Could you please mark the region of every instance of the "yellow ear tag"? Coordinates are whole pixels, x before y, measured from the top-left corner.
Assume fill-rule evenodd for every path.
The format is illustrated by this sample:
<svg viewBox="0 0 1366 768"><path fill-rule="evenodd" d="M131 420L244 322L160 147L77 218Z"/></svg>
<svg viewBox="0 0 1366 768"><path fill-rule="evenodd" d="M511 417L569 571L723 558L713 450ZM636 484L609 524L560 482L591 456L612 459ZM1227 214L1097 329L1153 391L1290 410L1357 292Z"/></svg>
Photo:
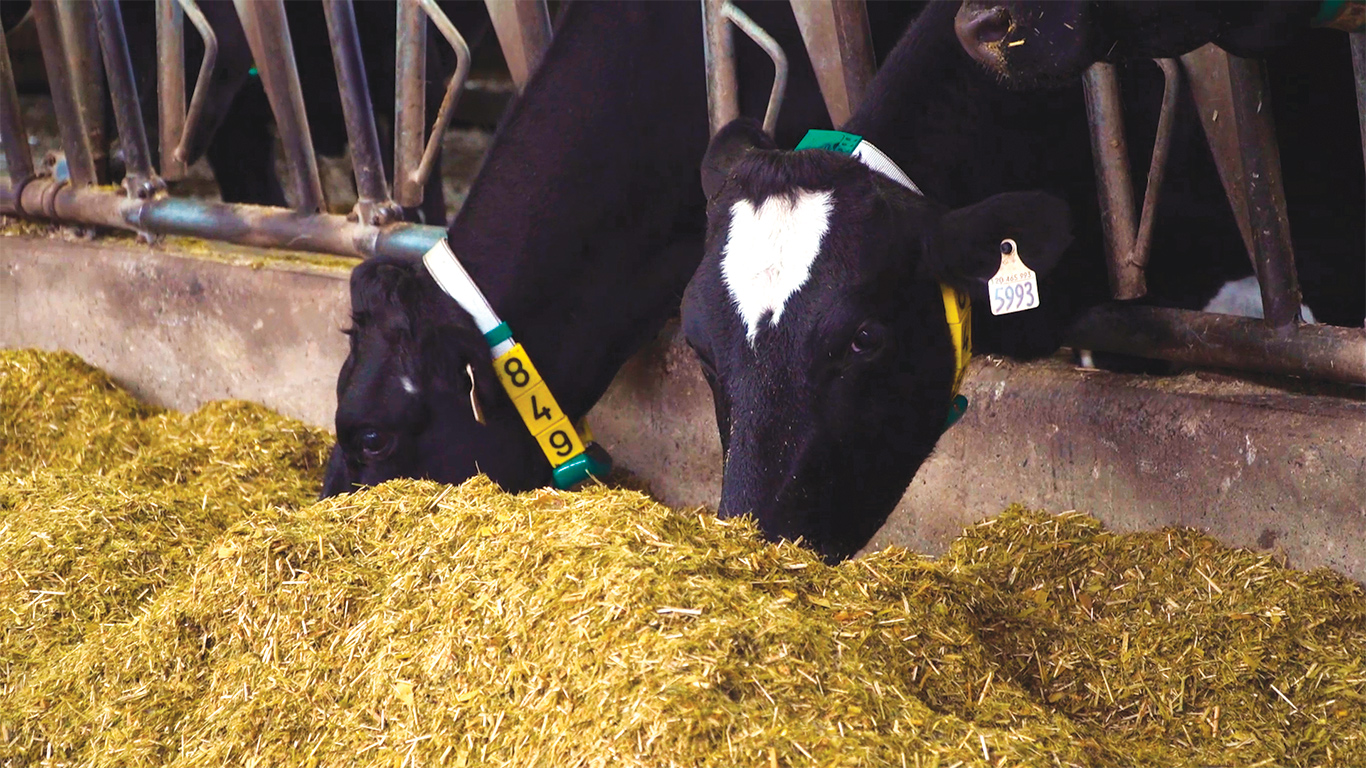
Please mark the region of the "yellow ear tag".
<svg viewBox="0 0 1366 768"><path fill-rule="evenodd" d="M968 403L967 399L959 393L972 352L971 331L971 305L968 295L946 284L941 284L941 290L945 311L955 355L955 372L949 413L944 427L945 431L950 427L965 413Z"/></svg>
<svg viewBox="0 0 1366 768"><path fill-rule="evenodd" d="M941 284L945 313L954 347L956 368L952 391L954 395L958 395L971 355L971 307L968 295L946 284Z"/></svg>

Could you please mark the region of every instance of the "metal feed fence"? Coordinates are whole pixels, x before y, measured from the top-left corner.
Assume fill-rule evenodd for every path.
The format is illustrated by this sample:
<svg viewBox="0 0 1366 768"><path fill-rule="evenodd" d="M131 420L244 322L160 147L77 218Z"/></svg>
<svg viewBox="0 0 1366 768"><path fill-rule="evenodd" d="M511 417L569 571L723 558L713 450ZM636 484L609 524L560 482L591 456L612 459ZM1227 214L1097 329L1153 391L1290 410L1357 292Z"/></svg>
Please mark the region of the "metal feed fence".
<svg viewBox="0 0 1366 768"><path fill-rule="evenodd" d="M195 0L156 0L160 145L159 172L149 151L117 0L35 0L32 8L60 133L62 157L51 172L35 170L20 116L10 57L0 34L0 142L8 165L9 185L0 184L0 212L72 223L351 256L420 255L445 234L442 228L402 222L402 209L420 206L439 142L468 75L470 55L462 36L432 0L399 0L397 45L393 181L385 177L351 0L323 0L359 200L349 217L320 213L323 197L282 0L233 0L278 127L297 210L169 197L163 180L183 177L188 147L206 144L203 102L219 45ZM1166 164L1173 111L1181 88L1191 88L1261 288L1265 320L1161 308L1108 305L1093 310L1076 325L1069 340L1074 346L1189 363L1366 384L1366 330L1304 324L1271 114L1257 109L1267 82L1261 63L1230 56L1211 46L1176 60L1159 60L1167 85L1142 209L1135 211L1117 80L1112 66L1098 63L1084 77L1113 295L1117 300L1142 297L1152 222ZM792 0L793 9L833 123L839 126L854 112L875 72L866 8L861 0ZM732 25L762 47L775 62L775 80L764 125L772 127L785 89L786 59L774 40L727 0L702 0L709 107L713 131L738 115ZM514 81L520 88L550 42L550 21L544 0L486 0L487 9ZM457 65L434 124L428 130L423 84L428 19L456 53ZM106 188L107 146L100 107L106 81L127 168L121 190ZM184 38L186 22L204 41L205 56L187 108L185 101ZM1366 143L1366 35L1354 33L1351 41L1363 147Z"/></svg>

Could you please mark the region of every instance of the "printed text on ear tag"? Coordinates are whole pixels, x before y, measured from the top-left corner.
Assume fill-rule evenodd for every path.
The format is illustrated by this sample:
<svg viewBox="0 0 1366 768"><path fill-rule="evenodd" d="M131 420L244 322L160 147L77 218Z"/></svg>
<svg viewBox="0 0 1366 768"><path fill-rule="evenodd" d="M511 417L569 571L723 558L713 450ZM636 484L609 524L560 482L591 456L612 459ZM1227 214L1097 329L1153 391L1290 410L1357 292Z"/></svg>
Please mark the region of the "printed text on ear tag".
<svg viewBox="0 0 1366 768"><path fill-rule="evenodd" d="M1000 243L1001 261L999 270L988 282L988 290L991 312L994 316L1032 309L1038 307L1040 303L1038 282L1036 273L1025 265L1020 259L1016 242L1011 239L1005 239Z"/></svg>

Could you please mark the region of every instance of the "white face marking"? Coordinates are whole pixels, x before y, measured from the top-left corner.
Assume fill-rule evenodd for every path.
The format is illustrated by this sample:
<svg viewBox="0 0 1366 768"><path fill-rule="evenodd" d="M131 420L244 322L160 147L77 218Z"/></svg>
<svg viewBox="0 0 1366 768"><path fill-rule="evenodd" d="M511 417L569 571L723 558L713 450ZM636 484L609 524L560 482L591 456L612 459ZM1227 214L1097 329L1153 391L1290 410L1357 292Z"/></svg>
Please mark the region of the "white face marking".
<svg viewBox="0 0 1366 768"><path fill-rule="evenodd" d="M752 346L764 315L771 315L770 324L775 327L779 323L786 301L805 284L829 226L829 219L833 204L833 191L798 190L794 198L771 196L756 208L748 199L733 203L728 237L720 260L723 280L747 329L747 339Z"/></svg>
<svg viewBox="0 0 1366 768"><path fill-rule="evenodd" d="M411 395L415 395L419 392L417 387L411 378L405 375L406 376L400 376L400 383L404 390L406 392Z"/></svg>

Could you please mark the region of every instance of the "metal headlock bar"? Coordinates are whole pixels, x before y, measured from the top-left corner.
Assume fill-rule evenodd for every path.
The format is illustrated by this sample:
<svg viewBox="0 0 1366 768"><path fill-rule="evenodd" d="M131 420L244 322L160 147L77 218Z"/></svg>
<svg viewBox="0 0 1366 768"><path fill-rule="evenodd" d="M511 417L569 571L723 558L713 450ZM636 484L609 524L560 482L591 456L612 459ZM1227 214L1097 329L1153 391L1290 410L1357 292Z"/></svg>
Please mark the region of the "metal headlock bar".
<svg viewBox="0 0 1366 768"><path fill-rule="evenodd" d="M323 199L281 0L234 0L285 145L298 211L171 198L159 191L154 159L168 178L180 177L187 144L196 133L219 44L193 0L162 0L158 13L161 158L150 157L117 6L113 1L34 0L33 11L64 151L49 174L35 168L21 119L8 49L0 38L0 149L4 152L9 184L0 184L0 212L83 224L359 257L387 254L420 257L445 235L442 228L392 222L390 197L377 168L377 144L350 0L328 0L325 7L357 177L357 220L320 213ZM1359 330L1302 325L1291 243L1269 110L1255 108L1266 85L1260 64L1200 50L1181 59L1225 184L1262 286L1266 322L1157 308L1103 307L1092 312L1072 333L1071 343L1090 348L1238 369L1270 371L1366 384L1366 335ZM394 200L410 208L419 205L441 136L468 72L469 54L462 38L431 0L399 0ZM1144 266L1170 129L1170 105L1177 97L1180 73L1171 62L1160 62L1168 82L1142 214L1135 217L1127 166L1123 166L1118 93L1103 69L1087 73L1088 90L1111 264L1117 295L1142 295ZM837 125L856 109L873 71L865 10L844 0L801 0L793 6L827 105ZM774 41L727 0L702 0L709 104L713 131L739 114L730 25L734 23L769 53L776 70L764 127L772 131L785 88L787 61ZM549 42L544 0L486 0L510 65L522 85ZM457 69L430 135L425 124L426 26L429 18L457 52ZM107 144L102 120L106 92L124 139L127 194L96 186L105 180ZM206 52L188 110L184 115L183 25L187 20L204 40ZM1364 150L1366 156L1366 34L1352 33L1351 41ZM1213 123L1214 108L1229 118Z"/></svg>
<svg viewBox="0 0 1366 768"><path fill-rule="evenodd" d="M788 64L785 54L773 38L728 0L701 0L702 8L704 55L708 88L708 101L711 130L713 134L726 124L739 117L738 84L735 69L733 40L730 25L734 24L767 53L774 64L774 78L763 122L763 129L772 136L785 93L788 76Z"/></svg>

